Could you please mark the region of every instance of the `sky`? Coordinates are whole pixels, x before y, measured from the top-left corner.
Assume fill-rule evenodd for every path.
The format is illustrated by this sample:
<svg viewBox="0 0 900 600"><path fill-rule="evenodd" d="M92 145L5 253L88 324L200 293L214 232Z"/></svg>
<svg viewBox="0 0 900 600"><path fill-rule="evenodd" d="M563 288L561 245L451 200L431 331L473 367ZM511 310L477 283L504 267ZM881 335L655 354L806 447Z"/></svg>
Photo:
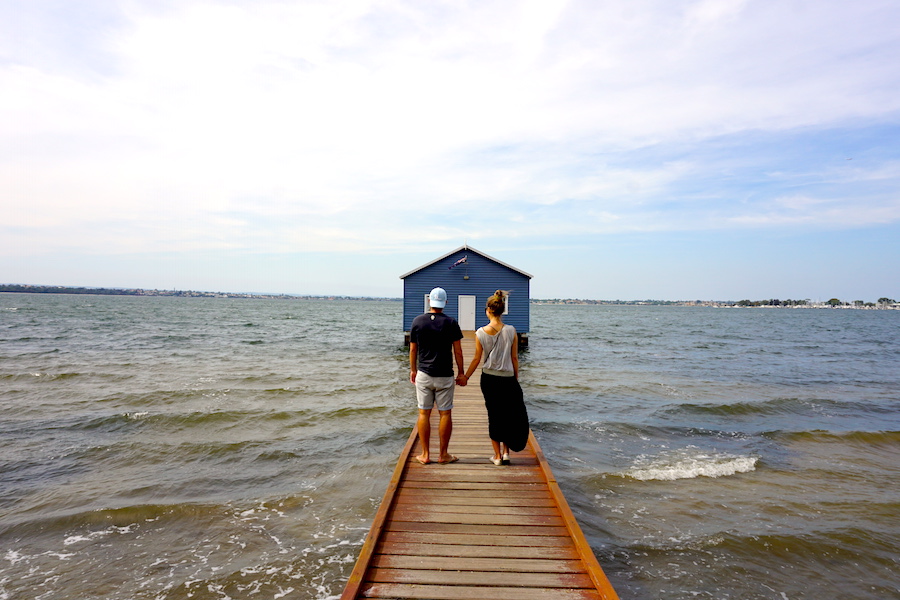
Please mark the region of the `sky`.
<svg viewBox="0 0 900 600"><path fill-rule="evenodd" d="M893 0L788 0L286 1L0 0L0 283L271 293L400 297L403 274L465 244L531 274L532 298L703 300L900 298L900 4Z"/></svg>

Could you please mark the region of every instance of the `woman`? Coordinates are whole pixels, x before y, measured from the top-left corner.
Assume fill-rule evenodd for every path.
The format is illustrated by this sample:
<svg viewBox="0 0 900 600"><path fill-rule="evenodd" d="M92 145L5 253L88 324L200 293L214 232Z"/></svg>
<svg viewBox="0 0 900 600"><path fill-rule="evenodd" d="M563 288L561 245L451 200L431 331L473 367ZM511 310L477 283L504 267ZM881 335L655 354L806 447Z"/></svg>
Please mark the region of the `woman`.
<svg viewBox="0 0 900 600"><path fill-rule="evenodd" d="M503 323L502 316L505 311L505 296L499 289L486 302L486 314L490 323L476 331L476 344L475 355L464 376L467 382L485 355L480 384L488 414L489 432L494 453L490 460L497 466L510 464L509 451L521 451L526 446L529 432L527 414L523 400L523 394L518 381L518 338L514 327Z"/></svg>

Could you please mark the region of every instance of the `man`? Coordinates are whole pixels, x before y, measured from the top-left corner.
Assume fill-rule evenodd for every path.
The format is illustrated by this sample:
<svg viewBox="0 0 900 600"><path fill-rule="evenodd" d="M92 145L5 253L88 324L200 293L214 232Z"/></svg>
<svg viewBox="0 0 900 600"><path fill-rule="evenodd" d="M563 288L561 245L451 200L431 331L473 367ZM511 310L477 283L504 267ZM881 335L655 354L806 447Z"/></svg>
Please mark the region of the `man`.
<svg viewBox="0 0 900 600"><path fill-rule="evenodd" d="M438 462L444 464L455 462L459 459L448 452L449 443L452 432L452 419L451 412L453 404L454 384L465 385L465 381L461 379L465 371L461 346L462 332L456 320L442 313L448 299L445 290L439 287L432 290L429 297L430 311L414 318L410 332L410 380L416 387L418 410L417 426L422 452L415 458L422 464L430 464L430 437L431 429L430 418L433 407L436 403L439 411L439 443L440 451ZM454 380L453 363L455 357L458 376Z"/></svg>

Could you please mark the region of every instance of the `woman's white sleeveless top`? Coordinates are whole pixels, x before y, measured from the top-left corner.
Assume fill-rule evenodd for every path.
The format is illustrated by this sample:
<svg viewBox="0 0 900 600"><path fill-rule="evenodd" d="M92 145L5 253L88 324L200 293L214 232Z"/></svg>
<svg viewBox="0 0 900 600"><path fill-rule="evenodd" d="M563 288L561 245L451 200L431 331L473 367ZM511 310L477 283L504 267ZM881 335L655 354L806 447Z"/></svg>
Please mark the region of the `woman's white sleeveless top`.
<svg viewBox="0 0 900 600"><path fill-rule="evenodd" d="M514 376L514 371L511 356L512 345L516 335L516 329L512 326L505 323L500 332L492 336L485 332L483 327L475 331L483 350L483 357L482 368L484 373L501 376Z"/></svg>

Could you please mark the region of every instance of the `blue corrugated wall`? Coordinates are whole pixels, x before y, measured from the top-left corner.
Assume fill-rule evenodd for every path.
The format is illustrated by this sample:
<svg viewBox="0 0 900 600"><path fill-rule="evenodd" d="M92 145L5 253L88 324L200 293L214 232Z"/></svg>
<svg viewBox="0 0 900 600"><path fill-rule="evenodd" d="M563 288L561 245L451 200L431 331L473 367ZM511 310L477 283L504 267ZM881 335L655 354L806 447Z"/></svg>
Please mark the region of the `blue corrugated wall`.
<svg viewBox="0 0 900 600"><path fill-rule="evenodd" d="M497 289L511 290L508 301L509 314L504 316L504 322L513 325L519 333L528 333L530 325L530 280L527 276L489 259L469 248L450 255L407 276L404 280L403 331L409 331L413 319L424 311L424 297L435 287L442 287L447 291L448 301L445 313L458 319L457 296L462 295L476 295L476 328L487 324L488 320L484 313L485 302ZM467 263L447 269L464 256L468 257Z"/></svg>

